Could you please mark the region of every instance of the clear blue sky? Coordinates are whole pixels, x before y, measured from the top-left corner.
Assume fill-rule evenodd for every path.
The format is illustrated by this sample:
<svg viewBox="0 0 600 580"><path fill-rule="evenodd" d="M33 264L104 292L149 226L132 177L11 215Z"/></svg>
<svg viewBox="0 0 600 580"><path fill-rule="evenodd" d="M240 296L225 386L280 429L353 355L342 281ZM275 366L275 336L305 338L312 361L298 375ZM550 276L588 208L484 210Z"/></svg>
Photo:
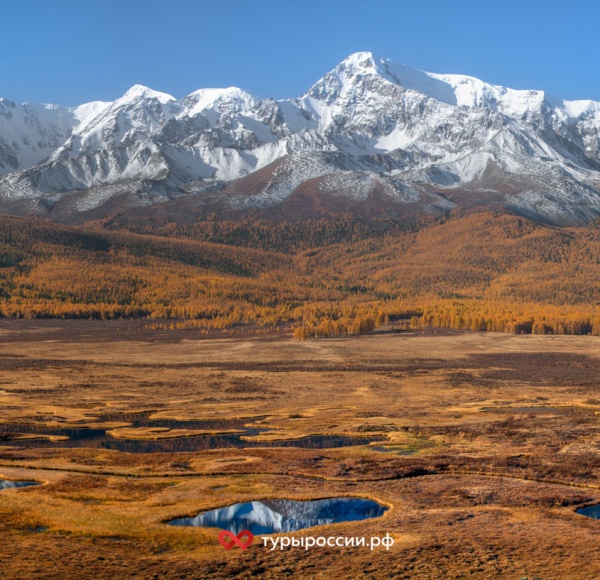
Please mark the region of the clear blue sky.
<svg viewBox="0 0 600 580"><path fill-rule="evenodd" d="M51 102L72 105L92 100L113 100L137 82L180 98L197 88L238 86L262 96L281 98L301 95L318 78L352 52L364 50L425 71L470 74L487 81L516 88L543 89L563 98L591 98L600 101L600 1L512 0L491 1L393 0L338 1L204 0L23 0L0 3L1 33L0 95L17 101Z"/></svg>

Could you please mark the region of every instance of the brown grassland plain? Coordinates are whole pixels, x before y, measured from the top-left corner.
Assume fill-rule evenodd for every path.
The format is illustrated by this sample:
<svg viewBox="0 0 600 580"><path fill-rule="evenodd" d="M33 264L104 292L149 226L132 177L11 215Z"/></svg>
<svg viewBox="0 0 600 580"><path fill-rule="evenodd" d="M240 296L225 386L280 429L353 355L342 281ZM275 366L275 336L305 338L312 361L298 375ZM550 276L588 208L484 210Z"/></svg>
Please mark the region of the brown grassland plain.
<svg viewBox="0 0 600 580"><path fill-rule="evenodd" d="M367 445L319 449L275 447L251 447L168 453L128 453L100 448L20 448L5 440L0 448L0 478L43 481L41 486L0 492L0 575L5 578L362 578L600 578L600 522L575 514L576 507L600 501L600 337L591 336L548 336L448 331L379 332L366 336L294 341L289 333L246 337L204 337L196 330L162 333L145 329L144 321L5 320L0 329L0 422L5 425L27 422L42 425L98 426L98 414L149 410L154 417L177 419L238 419L267 428L254 439L279 440L315 435L379 436L386 439ZM269 498L316 499L338 496L359 496L375 499L391 508L380 518L297 531L294 536L393 536L392 549L360 547L271 550L257 538L247 550L225 550L217 543L217 529L170 527L165 521L234 503ZM127 423L104 424L125 437L152 437L152 432L127 432ZM179 430L170 436L195 435ZM169 436L164 428L155 436Z"/></svg>

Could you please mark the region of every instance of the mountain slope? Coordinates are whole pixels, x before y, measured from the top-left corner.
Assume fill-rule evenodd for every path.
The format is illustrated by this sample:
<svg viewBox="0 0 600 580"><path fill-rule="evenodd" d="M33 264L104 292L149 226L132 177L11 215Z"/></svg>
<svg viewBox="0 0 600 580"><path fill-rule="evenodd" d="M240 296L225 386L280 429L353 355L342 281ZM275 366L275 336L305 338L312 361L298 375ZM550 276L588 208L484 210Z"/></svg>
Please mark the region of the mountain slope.
<svg viewBox="0 0 600 580"><path fill-rule="evenodd" d="M0 98L0 175L31 167L43 161L64 144L73 131L101 112L109 103L95 102L71 108L62 107L55 105L42 105L26 103L20 105L6 99Z"/></svg>
<svg viewBox="0 0 600 580"><path fill-rule="evenodd" d="M367 53L354 53L319 80L300 98L283 100L263 99L236 88L198 90L180 100L137 84L113 103L85 105L76 109L13 104L10 117L6 101L0 101L0 188L0 210L12 213L45 213L69 221L191 196L197 205L245 210L280 206L300 191L349 203L395 205L400 212L443 212L457 205L501 205L535 219L561 225L586 223L600 215L600 103L589 101L562 101L539 91L519 91L489 84L471 77L420 72ZM260 180L251 176L261 170Z"/></svg>
<svg viewBox="0 0 600 580"><path fill-rule="evenodd" d="M177 318L181 327L211 329L298 323L319 334L361 332L373 327L360 321L421 318L414 323L484 330L586 334L600 334L600 273L597 256L600 252L599 228L552 228L513 215L479 212L432 222L416 231L395 230L386 232L356 229L350 220L342 231L334 231L336 221L289 223L281 227L269 222L253 228L254 244L265 248L234 247L237 224L216 223L214 232L205 232L210 241L187 240L69 226L38 219L0 216L0 317L118 318L122 317ZM286 243L297 242L283 252L273 251L281 238Z"/></svg>

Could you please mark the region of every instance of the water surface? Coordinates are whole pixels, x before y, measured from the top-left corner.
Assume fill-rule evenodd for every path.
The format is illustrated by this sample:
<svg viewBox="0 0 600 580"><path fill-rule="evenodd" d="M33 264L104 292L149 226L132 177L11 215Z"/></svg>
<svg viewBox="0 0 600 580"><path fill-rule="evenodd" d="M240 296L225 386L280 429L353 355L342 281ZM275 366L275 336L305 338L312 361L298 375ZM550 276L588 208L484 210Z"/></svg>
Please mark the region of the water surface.
<svg viewBox="0 0 600 580"><path fill-rule="evenodd" d="M119 439L107 434L105 428L79 427L73 425L51 426L32 422L24 423L0 423L0 445L27 448L96 448L116 450L131 453L158 453L191 452L223 448L281 447L314 448L330 448L363 445L384 439L380 437L354 437L330 435L317 435L294 440L268 441L247 441L241 436L254 436L271 429L257 425L244 426L251 421L260 421L266 417L204 420L181 420L158 418L150 418L151 412L143 413L115 413L96 415L99 423L119 422L128 423L129 428L159 428L201 430L216 430L239 429L239 433L195 435L197 436L159 439ZM45 439L13 439L14 434L22 434L67 436L68 440L52 441Z"/></svg>
<svg viewBox="0 0 600 580"><path fill-rule="evenodd" d="M600 504L595 505L577 509L576 513L584 516L596 519L600 519Z"/></svg>
<svg viewBox="0 0 600 580"><path fill-rule="evenodd" d="M341 522L357 521L381 516L388 508L374 501L362 498L344 497L309 501L300 501L283 499L255 501L236 504L202 513L194 517L180 518L170 521L169 525L179 526L210 527L225 529L237 534L244 530L249 530L253 535L286 532L292 532L310 527Z"/></svg>
<svg viewBox="0 0 600 580"><path fill-rule="evenodd" d="M409 456L414 455L423 449L422 447L416 448L418 447L398 446L370 446L370 449L376 451L386 453L395 453L399 455L405 456Z"/></svg>
<svg viewBox="0 0 600 580"><path fill-rule="evenodd" d="M531 414L537 414L564 413L565 409L562 410L556 407L548 406L525 406L513 407L508 406L504 407L486 407L482 409L484 412L499 413Z"/></svg>
<svg viewBox="0 0 600 580"><path fill-rule="evenodd" d="M38 482L28 481L16 481L6 480L0 479L0 490L11 489L42 485Z"/></svg>

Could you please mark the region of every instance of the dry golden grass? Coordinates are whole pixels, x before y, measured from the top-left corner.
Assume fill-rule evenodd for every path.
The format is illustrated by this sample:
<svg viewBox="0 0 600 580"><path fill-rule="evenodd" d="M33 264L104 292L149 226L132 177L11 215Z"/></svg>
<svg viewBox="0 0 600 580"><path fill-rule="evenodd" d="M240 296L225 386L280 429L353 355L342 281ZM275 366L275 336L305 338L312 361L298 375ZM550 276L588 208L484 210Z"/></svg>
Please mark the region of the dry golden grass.
<svg viewBox="0 0 600 580"><path fill-rule="evenodd" d="M154 417L178 419L244 418L245 423L269 429L252 439L273 440L319 435L381 436L387 440L367 446L326 449L267 448L223 449L192 453L128 454L102 449L48 449L0 447L0 477L41 481L42 486L0 492L0 573L6 578L286 578L591 578L600 577L598 558L600 523L573 513L577 506L600 500L600 383L600 337L508 335L487 333L391 334L298 342L287 336L244 339L200 339L192 332L171 333L163 339L134 322L32 321L6 324L0 337L0 421L99 426L99 413L152 411ZM314 499L334 496L367 496L391 507L382 518L306 530L295 535L393 536L396 544L390 551L359 548L318 548L269 551L257 539L249 549L225 551L217 542L217 530L168 527L167 520L242 501L270 498ZM131 437L166 437L170 432L129 429L122 422L103 423Z"/></svg>

